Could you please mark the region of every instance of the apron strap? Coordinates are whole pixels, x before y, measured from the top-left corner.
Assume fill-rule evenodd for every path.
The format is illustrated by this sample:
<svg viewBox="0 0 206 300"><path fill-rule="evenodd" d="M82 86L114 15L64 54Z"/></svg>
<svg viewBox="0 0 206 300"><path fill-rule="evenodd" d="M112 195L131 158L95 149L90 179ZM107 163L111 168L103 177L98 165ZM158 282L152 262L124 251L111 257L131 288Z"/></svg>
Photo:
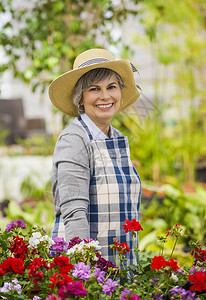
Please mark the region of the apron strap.
<svg viewBox="0 0 206 300"><path fill-rule="evenodd" d="M78 119L86 131L88 135L90 140L93 140L93 137L90 131L89 130L89 129L85 123L82 119L80 115Z"/></svg>

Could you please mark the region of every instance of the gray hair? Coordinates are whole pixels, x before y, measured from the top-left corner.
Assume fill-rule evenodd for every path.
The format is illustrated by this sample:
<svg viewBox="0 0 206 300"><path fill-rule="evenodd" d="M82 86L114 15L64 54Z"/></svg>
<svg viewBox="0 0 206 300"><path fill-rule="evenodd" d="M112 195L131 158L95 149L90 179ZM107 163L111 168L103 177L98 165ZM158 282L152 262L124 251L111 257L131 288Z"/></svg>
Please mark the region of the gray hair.
<svg viewBox="0 0 206 300"><path fill-rule="evenodd" d="M73 102L77 109L80 115L83 112L78 109L78 106L83 99L83 93L91 84L100 82L101 81L112 76L115 76L121 89L124 87L123 81L122 80L119 74L118 74L114 71L110 69L104 68L96 68L98 69L94 69L84 74L78 81L75 86L73 93Z"/></svg>

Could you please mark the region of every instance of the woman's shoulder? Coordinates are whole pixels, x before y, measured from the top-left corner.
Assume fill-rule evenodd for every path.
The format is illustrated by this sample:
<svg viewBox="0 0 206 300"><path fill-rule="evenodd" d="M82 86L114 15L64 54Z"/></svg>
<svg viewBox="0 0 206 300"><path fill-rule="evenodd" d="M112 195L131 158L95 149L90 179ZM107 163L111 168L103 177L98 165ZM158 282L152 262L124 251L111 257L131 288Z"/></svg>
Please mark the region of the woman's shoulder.
<svg viewBox="0 0 206 300"><path fill-rule="evenodd" d="M62 130L58 137L55 147L55 152L59 151L59 149L67 149L68 152L70 150L69 149L74 152L78 149L81 149L86 148L88 153L90 147L89 138L87 134L81 124L77 118L75 118L75 119L71 121L69 125Z"/></svg>
<svg viewBox="0 0 206 300"><path fill-rule="evenodd" d="M71 121L69 125L64 129L60 133L56 143L54 151L53 160L54 164L56 164L60 162L61 161L68 161L74 160L72 161L77 161L77 160L83 164L81 165L89 165L89 162L92 158L92 154L90 145L89 140L86 133L78 120L79 119L75 119Z"/></svg>
<svg viewBox="0 0 206 300"><path fill-rule="evenodd" d="M84 129L81 124L77 118L75 118L70 122L68 126L63 129L60 134L59 137L60 138L64 136L69 138L75 135L76 136L78 136L84 139L88 139L87 135Z"/></svg>

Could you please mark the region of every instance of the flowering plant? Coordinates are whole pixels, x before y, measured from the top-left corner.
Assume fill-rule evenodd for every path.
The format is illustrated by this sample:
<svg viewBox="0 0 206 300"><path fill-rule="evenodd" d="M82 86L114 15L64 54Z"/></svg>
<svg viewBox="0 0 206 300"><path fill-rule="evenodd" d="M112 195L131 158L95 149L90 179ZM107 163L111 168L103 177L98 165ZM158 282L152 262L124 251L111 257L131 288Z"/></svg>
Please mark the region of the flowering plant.
<svg viewBox="0 0 206 300"><path fill-rule="evenodd" d="M114 238L114 243L110 246L114 253L116 264L105 260L101 254L101 245L90 238L83 240L75 236L68 244L63 239L58 237L51 239L41 227L34 227L26 233L26 226L22 220L16 220L7 225L5 231L0 231L0 298L5 299L30 299L37 300L44 299L48 300L81 299L115 299L123 300L130 299L134 300L165 299L205 299L206 287L206 274L205 265L206 251L202 249L199 242L191 243L192 250L189 255L192 259L192 266L181 266L172 256L178 240L183 233L181 226L177 224L168 232L166 237L158 237L162 245L159 254L142 261L139 249L135 246L135 252L138 264L126 267L124 255L131 250L125 242L121 243ZM124 230L133 237L134 245L138 230L144 230L135 219L131 221L125 220ZM170 256L166 257L163 252L164 245L169 235L175 238L174 246Z"/></svg>

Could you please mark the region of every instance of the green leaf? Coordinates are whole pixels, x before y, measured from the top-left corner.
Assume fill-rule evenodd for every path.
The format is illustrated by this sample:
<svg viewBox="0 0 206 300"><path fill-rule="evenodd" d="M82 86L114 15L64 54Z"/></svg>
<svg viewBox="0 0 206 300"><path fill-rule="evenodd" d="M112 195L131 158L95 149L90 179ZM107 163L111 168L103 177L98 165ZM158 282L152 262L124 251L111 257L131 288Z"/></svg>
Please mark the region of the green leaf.
<svg viewBox="0 0 206 300"><path fill-rule="evenodd" d="M65 8L65 2L63 1L57 1L59 2L54 2L52 6L52 11L55 13L62 12Z"/></svg>

